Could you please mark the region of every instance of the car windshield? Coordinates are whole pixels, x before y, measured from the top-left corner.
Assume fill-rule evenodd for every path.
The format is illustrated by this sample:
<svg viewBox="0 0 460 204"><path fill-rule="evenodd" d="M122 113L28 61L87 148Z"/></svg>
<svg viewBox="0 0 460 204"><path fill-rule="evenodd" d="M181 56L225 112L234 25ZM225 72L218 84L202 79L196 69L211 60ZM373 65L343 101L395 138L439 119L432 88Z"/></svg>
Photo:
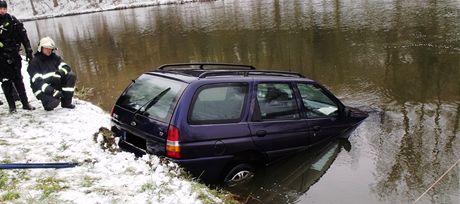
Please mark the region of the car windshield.
<svg viewBox="0 0 460 204"><path fill-rule="evenodd" d="M130 85L120 98L117 104L122 107L144 115L163 122L169 122L170 118L178 100L186 85L185 83L156 76L147 74L143 74Z"/></svg>

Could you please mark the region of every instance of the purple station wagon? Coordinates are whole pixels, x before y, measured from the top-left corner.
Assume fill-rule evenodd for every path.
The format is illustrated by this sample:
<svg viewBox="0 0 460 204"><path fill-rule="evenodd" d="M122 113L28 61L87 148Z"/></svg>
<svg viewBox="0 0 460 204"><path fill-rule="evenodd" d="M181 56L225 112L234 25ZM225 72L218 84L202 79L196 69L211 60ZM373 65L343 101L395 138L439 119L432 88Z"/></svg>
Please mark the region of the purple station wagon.
<svg viewBox="0 0 460 204"><path fill-rule="evenodd" d="M318 82L308 79L297 73L290 72L257 70L251 65L196 63L194 64L168 64L143 74L133 81L120 96L112 110L112 129L120 139L119 145L124 149L140 154L153 154L166 157L175 162L203 181L210 183L218 183L230 186L245 182L255 175L257 167L269 164L320 143L337 138L346 138L369 114L357 109L344 106L334 95Z"/></svg>

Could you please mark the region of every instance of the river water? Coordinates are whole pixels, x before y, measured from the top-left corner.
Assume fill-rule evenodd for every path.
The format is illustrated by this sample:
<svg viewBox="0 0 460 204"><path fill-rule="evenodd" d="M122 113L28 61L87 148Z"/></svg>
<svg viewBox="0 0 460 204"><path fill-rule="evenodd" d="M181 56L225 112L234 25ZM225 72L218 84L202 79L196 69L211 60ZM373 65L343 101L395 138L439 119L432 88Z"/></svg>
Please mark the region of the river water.
<svg viewBox="0 0 460 204"><path fill-rule="evenodd" d="M420 203L460 203L460 163L453 167L428 192L423 193L453 165L460 159L460 0L258 0L218 0L220 1L141 8L97 13L25 22L32 44L37 45L40 37L51 36L59 47L59 53L78 74L78 88L90 91L86 98L109 112L117 98L129 82L140 74L162 64L184 62L218 62L251 64L261 69L297 71L324 84L346 104L368 111L370 115L347 141L335 141L260 170L253 181L238 188L228 189L250 203L411 203L420 197Z"/></svg>

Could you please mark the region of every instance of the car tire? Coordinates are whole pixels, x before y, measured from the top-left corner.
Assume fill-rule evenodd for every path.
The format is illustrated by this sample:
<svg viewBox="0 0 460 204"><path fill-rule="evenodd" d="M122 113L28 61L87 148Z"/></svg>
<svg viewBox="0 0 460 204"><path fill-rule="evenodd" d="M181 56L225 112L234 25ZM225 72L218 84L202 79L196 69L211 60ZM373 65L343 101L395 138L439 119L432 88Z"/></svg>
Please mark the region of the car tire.
<svg viewBox="0 0 460 204"><path fill-rule="evenodd" d="M224 179L224 185L230 187L232 187L247 182L253 178L255 174L255 170L251 165L244 163L246 164L239 164L233 167L226 175Z"/></svg>

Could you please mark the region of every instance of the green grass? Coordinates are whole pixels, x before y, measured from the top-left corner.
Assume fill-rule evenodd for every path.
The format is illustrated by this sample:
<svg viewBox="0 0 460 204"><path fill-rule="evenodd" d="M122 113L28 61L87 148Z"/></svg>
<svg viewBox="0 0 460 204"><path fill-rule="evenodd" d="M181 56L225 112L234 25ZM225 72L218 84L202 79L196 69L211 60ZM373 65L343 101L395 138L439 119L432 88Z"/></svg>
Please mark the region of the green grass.
<svg viewBox="0 0 460 204"><path fill-rule="evenodd" d="M193 191L198 193L198 199L202 201L203 203L208 204L212 204L217 202L211 197L219 198L222 202L222 203L231 204L236 204L241 203L235 198L237 197L229 192L228 192L221 189L210 187L204 184L196 182L195 181L192 185L192 189Z"/></svg>
<svg viewBox="0 0 460 204"><path fill-rule="evenodd" d="M70 145L65 143L61 143L60 150L64 151L68 149L70 146Z"/></svg>
<svg viewBox="0 0 460 204"><path fill-rule="evenodd" d="M6 189L8 182L8 176L5 171L6 170L1 170L0 173L0 190L2 190L2 191Z"/></svg>
<svg viewBox="0 0 460 204"><path fill-rule="evenodd" d="M47 178L38 179L37 182L36 188L37 190L41 190L43 192L42 197L44 199L45 199L49 198L52 194L60 191L68 187L63 186L63 181L55 178L53 177L45 177Z"/></svg>
<svg viewBox="0 0 460 204"><path fill-rule="evenodd" d="M88 176L84 176L81 184L82 187L88 187L86 188L93 186L94 182L100 179L96 178L95 178Z"/></svg>
<svg viewBox="0 0 460 204"><path fill-rule="evenodd" d="M142 185L141 188L141 192L153 191L156 187L153 183L146 183Z"/></svg>
<svg viewBox="0 0 460 204"><path fill-rule="evenodd" d="M52 160L56 162L65 161L68 157L69 156L65 156L55 155L52 157Z"/></svg>
<svg viewBox="0 0 460 204"><path fill-rule="evenodd" d="M0 145L8 145L8 142L6 140L0 139Z"/></svg>
<svg viewBox="0 0 460 204"><path fill-rule="evenodd" d="M13 162L9 159L2 159L4 160L0 160L0 163L5 164L11 163Z"/></svg>
<svg viewBox="0 0 460 204"><path fill-rule="evenodd" d="M20 198L20 194L18 191L18 184L22 181L28 180L29 179L27 170L0 170L0 192L4 192L4 193L0 195L0 203L7 201L11 201L16 200ZM9 175L8 172L13 172Z"/></svg>
<svg viewBox="0 0 460 204"><path fill-rule="evenodd" d="M17 199L20 198L20 194L18 192L12 191L8 191L0 197L0 200L1 202L6 201L12 201Z"/></svg>

